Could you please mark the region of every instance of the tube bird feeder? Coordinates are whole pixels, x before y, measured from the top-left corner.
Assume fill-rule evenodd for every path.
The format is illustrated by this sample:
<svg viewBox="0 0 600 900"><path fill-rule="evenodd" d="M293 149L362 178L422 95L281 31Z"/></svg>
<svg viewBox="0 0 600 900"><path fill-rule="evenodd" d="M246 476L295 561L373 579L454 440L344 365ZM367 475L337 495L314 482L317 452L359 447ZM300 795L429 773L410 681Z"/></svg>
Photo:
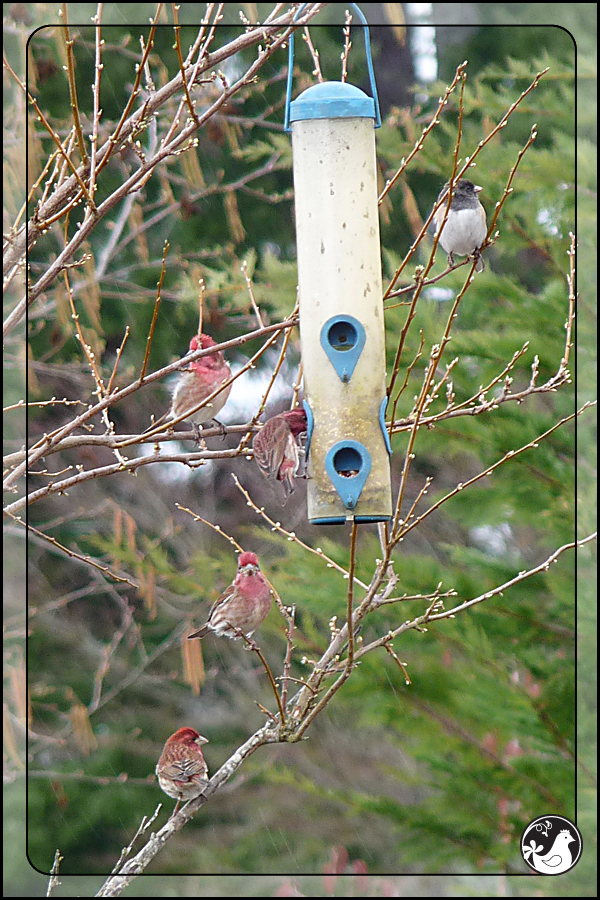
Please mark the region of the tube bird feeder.
<svg viewBox="0 0 600 900"><path fill-rule="evenodd" d="M285 128L292 133L292 141L304 402L308 420L307 459L308 520L317 524L339 524L351 519L360 522L381 522L391 518L390 442L385 425L386 389L385 343L374 129L381 123L366 20L356 4L348 4L355 9L363 25L372 97L351 84L333 81L315 84L290 103L295 39L290 36Z"/></svg>

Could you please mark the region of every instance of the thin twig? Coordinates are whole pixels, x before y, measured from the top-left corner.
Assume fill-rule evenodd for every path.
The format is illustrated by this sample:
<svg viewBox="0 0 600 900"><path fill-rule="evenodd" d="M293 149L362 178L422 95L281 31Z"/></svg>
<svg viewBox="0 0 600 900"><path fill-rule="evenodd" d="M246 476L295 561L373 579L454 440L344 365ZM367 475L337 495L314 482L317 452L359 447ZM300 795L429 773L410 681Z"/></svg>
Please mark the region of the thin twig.
<svg viewBox="0 0 600 900"><path fill-rule="evenodd" d="M176 3L172 3L172 9L174 22L175 40L175 47L179 64L182 80L182 84L185 96L190 112L192 119L199 128L199 123L189 91L181 49L180 33L180 29L178 12L180 7Z"/></svg>
<svg viewBox="0 0 600 900"><path fill-rule="evenodd" d="M423 289L423 284L434 263L437 247L450 210L453 193L453 187L459 177L457 173L459 150L462 137L462 126L464 103L464 91L466 76L463 65L457 68L456 80L460 80L459 105L459 116L456 139L454 148L452 172L449 180L447 194L437 201L427 221L424 225L419 238L413 243L414 247L425 232L436 210L445 204L443 220L435 234L429 260L424 268L420 267L416 276L416 287L407 319L401 334L401 338L397 350L392 374L388 388L388 398L392 395L395 382L399 372L401 357L408 330L416 311L416 303ZM402 270L402 264L395 274L384 296L384 301ZM455 302L454 307L456 309L469 281L468 279L465 286ZM392 419L394 419L399 396L397 396L392 407ZM408 468L406 464L403 476L408 474ZM410 249L403 264L409 260Z"/></svg>
<svg viewBox="0 0 600 900"><path fill-rule="evenodd" d="M186 625L179 625L167 638L150 653L149 652L135 668L129 669L120 682L113 688L105 693L97 705L95 713L112 702L120 693L133 685L152 664L154 661L174 647L180 644L185 630Z"/></svg>
<svg viewBox="0 0 600 900"><path fill-rule="evenodd" d="M175 502L175 506L182 511L188 513L195 521L199 521L211 528L220 536L225 538L236 550L236 552L242 553L243 549L239 543L231 536L226 533L220 526L212 523L198 514L193 512L188 508Z"/></svg>
<svg viewBox="0 0 600 900"><path fill-rule="evenodd" d="M130 332L130 326L127 324L123 339L120 346L117 350L114 364L107 388L107 394L110 395L113 390L114 381L123 351Z"/></svg>
<svg viewBox="0 0 600 900"><path fill-rule="evenodd" d="M513 191L512 184L518 167L526 152L537 138L537 126L533 124L528 140L518 153L517 158L509 173L509 176L501 198L495 205L493 214L489 224L486 236L482 245L482 249L486 247L494 230L502 208L508 197Z"/></svg>
<svg viewBox="0 0 600 900"><path fill-rule="evenodd" d="M156 780L154 775L143 778L131 777L125 772L115 776L100 776L90 775L81 770L74 772L66 772L46 770L33 770L29 768L26 773L28 778L56 780L57 781L73 781L92 784L99 786L130 784L142 786L150 784Z"/></svg>
<svg viewBox="0 0 600 900"><path fill-rule="evenodd" d="M73 50L74 41L70 36L67 13L68 3L62 3L59 13L63 22L64 34L67 57L67 70L69 85L71 107L74 125L81 157L83 162L87 162L88 156L83 135L80 118L75 75L75 64Z"/></svg>
<svg viewBox="0 0 600 900"><path fill-rule="evenodd" d="M350 539L350 553L348 583L347 599L346 620L348 632L348 647L346 664L348 669L348 674L350 674L353 664L354 656L354 636L353 613L354 585L354 577L356 562L356 544L358 528L357 522L353 518L352 523Z"/></svg>
<svg viewBox="0 0 600 900"><path fill-rule="evenodd" d="M3 413L16 409L28 409L34 407L41 407L59 405L69 406L80 405L87 405L81 400L69 400L65 398L61 399L54 397L49 400L43 401L26 401L21 399L16 403L3 408Z"/></svg>
<svg viewBox="0 0 600 900"><path fill-rule="evenodd" d="M394 660L403 673L405 680L407 686L412 684L411 680L406 667L407 664L402 662L394 651L390 641L386 641L383 645L385 649L388 653Z"/></svg>
<svg viewBox="0 0 600 900"><path fill-rule="evenodd" d="M263 328L264 324L262 317L254 296L251 278L248 273L247 261L245 259L241 266L241 271L244 276L252 307L256 317L259 328Z"/></svg>
<svg viewBox="0 0 600 900"><path fill-rule="evenodd" d="M343 29L344 39L344 48L341 55L342 67L341 81L342 83L346 82L348 73L348 62L349 54L352 44L350 40L350 28L353 17L347 9L345 12L345 25Z"/></svg>
<svg viewBox="0 0 600 900"><path fill-rule="evenodd" d="M260 648L254 640L250 638L240 629L227 622L226 624L233 630L243 639L250 650L257 653L261 661L266 672L274 694L276 699L277 704L279 711L281 728L285 728L285 715L280 696L270 668Z"/></svg>
<svg viewBox="0 0 600 900"><path fill-rule="evenodd" d="M96 394L100 400L104 398L108 395L103 379L97 365L95 355L92 348L87 342L84 335L76 309L71 289L68 271L68 267L65 267L63 273L70 305L77 332L77 336L82 349L92 373L96 386ZM114 433L114 426L109 417L108 408L102 409L102 419L108 433ZM115 445L113 452L119 463L122 464L126 461Z"/></svg>
<svg viewBox="0 0 600 900"><path fill-rule="evenodd" d="M422 329L421 331L419 347L413 359L407 368L405 375L404 381L397 393L392 405L390 421L388 426L390 437L393 433L393 429L396 411L399 400L407 386L413 370L418 361L421 357L425 341ZM397 361L399 366L401 356L397 355Z"/></svg>
<svg viewBox="0 0 600 900"><path fill-rule="evenodd" d="M251 431L257 424L260 417L265 410L268 397L284 362L291 337L292 332L290 328L285 334L279 357L271 373L269 380L261 398L261 402L256 413L253 417L250 424L251 427L247 434L243 437L240 443L240 447L246 447L251 437ZM299 311L298 302L293 311L292 316L297 316Z"/></svg>
<svg viewBox="0 0 600 900"><path fill-rule="evenodd" d="M100 117L101 113L100 104L100 91L101 75L103 67L101 60L102 56L101 21L104 3L97 3L97 13L92 18L95 24L95 49L94 84L92 85L93 105L92 133L90 137L91 148L90 163L89 192L92 202L86 210L84 220L94 218L97 213L95 204L93 200L97 186L97 166Z"/></svg>
<svg viewBox="0 0 600 900"><path fill-rule="evenodd" d="M505 590L537 574L548 571L550 567L565 551L582 547L588 543L597 539L597 532L594 532L582 539L565 544L552 553L549 557L537 566L530 569L520 571L518 575L503 584L472 599L464 602L453 608L429 616L428 621L433 621L453 617L458 613L477 604L489 599L494 596L502 595Z"/></svg>
<svg viewBox="0 0 600 900"><path fill-rule="evenodd" d="M151 344L158 316L158 313L161 301L161 291L166 271L166 258L170 244L165 240L162 259L161 270L157 286L157 294L149 333L147 339L145 355L142 368L139 379L140 383L143 383L149 359Z"/></svg>
<svg viewBox="0 0 600 900"><path fill-rule="evenodd" d="M12 520L30 533L51 544L57 549L71 558L77 559L81 562L94 568L100 571L106 576L120 583L125 583L136 589L137 585L129 579L115 574L107 567L101 565L88 556L84 556L68 548L61 544L54 538L37 529L30 524L26 524L19 516L14 515L7 506L4 511Z"/></svg>
<svg viewBox="0 0 600 900"><path fill-rule="evenodd" d="M136 66L136 74L132 90L122 115L115 129L104 146L107 150L101 156L98 172L108 163L118 144L123 142L130 132L126 125L130 112L139 93L142 76L145 71L149 55L154 45L154 41L160 10L163 4L158 4L154 19L151 25L148 39L142 53L142 58Z"/></svg>
<svg viewBox="0 0 600 900"><path fill-rule="evenodd" d="M234 458L247 453L247 449L240 451L238 448L230 450L226 449L213 451L203 450L190 453L162 453L158 451L151 456L128 459L122 463L118 462L110 465L100 466L94 469L80 472L76 475L55 483L51 483L35 491L5 507L4 511L13 514L18 512L29 504L37 502L44 497L55 494L65 494L70 488L96 478L109 476L121 472L135 473L139 468L159 463L172 462L178 462L183 463L193 469L205 464L208 460L215 459ZM186 433L188 440L190 435Z"/></svg>
<svg viewBox="0 0 600 900"><path fill-rule="evenodd" d="M209 52L209 47L215 35L218 24L222 16L224 5L224 3L220 3L217 8L211 28L199 53L199 58L207 57ZM211 14L217 4L210 4ZM205 19L209 19L208 11Z"/></svg>
<svg viewBox="0 0 600 900"><path fill-rule="evenodd" d="M324 81L320 66L319 53L314 46L311 38L309 29L306 25L304 29L303 38L308 47L312 57L314 66L313 75L317 77L319 84Z"/></svg>
<svg viewBox="0 0 600 900"><path fill-rule="evenodd" d="M572 329L575 317L575 305L576 301L575 286L576 262L576 239L573 233L569 231L570 242L570 246L567 252L569 257L569 272L567 276L567 281L569 292L569 311L565 327L566 331L565 350L561 362L560 369L566 370L568 365L571 347L573 346L572 341Z"/></svg>
<svg viewBox="0 0 600 900"><path fill-rule="evenodd" d="M59 874L60 864L63 858L60 854L59 848L55 852L53 864L51 870L50 877L47 889L46 897L50 897L55 887L58 887L61 883L59 879Z"/></svg>
<svg viewBox="0 0 600 900"><path fill-rule="evenodd" d="M153 814L149 819L144 815L140 824L128 846L122 850L121 854L117 862L111 871L111 875L118 873L123 864L131 852L136 841L140 835L147 831L151 824L155 821L159 814L162 807L162 803L159 803Z"/></svg>
<svg viewBox="0 0 600 900"><path fill-rule="evenodd" d="M94 686L91 699L87 709L88 715L92 714L99 708L102 698L102 689L105 678L109 671L111 660L116 652L119 645L134 623L133 616L133 608L129 607L125 600L119 597L122 602L123 617L121 626L115 630L108 645L104 646L101 656L101 660L94 676Z"/></svg>
<svg viewBox="0 0 600 900"><path fill-rule="evenodd" d="M295 625L295 604L290 609L288 616L288 628L286 638L287 643L283 669L283 675L281 678L281 703L284 710L287 708L287 702L288 688L290 679L291 663L293 648L293 641Z"/></svg>

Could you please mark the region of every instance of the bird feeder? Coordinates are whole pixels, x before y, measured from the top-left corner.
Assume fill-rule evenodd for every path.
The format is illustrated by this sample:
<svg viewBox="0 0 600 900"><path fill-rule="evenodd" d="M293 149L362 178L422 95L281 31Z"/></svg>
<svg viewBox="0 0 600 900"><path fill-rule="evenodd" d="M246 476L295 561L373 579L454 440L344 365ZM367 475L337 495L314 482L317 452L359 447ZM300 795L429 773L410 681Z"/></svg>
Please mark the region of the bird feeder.
<svg viewBox="0 0 600 900"><path fill-rule="evenodd" d="M290 103L294 53L294 35L290 37L285 127L292 135L300 315L300 329L305 405L308 420L307 461L308 517L315 524L339 524L351 519L360 522L381 522L391 518L390 442L385 425L386 391L385 343L374 129L381 123L366 20L357 5L351 4L364 26L367 60L372 96L347 83L333 81L315 84Z"/></svg>

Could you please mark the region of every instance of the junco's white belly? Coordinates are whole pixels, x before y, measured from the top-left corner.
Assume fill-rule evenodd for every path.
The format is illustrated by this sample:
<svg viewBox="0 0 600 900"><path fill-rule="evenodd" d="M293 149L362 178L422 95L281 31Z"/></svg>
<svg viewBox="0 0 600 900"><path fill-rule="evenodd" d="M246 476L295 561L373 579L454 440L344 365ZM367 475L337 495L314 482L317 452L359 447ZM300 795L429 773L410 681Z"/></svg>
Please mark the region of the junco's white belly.
<svg viewBox="0 0 600 900"><path fill-rule="evenodd" d="M486 224L481 215L479 210L465 209L457 211L451 211L441 234L440 242L444 250L448 253L454 253L460 256L470 255L475 249L481 246L486 235Z"/></svg>

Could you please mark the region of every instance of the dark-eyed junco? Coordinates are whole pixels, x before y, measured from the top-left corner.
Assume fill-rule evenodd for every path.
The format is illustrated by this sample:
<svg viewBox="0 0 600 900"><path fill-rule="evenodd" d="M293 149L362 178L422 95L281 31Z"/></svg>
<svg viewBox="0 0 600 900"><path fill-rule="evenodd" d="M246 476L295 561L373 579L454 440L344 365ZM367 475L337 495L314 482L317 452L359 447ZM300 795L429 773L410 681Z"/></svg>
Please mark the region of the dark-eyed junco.
<svg viewBox="0 0 600 900"><path fill-rule="evenodd" d="M448 263L454 265L454 254L461 256L474 255L477 260L475 270L480 273L484 268L484 262L480 254L480 249L487 232L486 213L478 198L478 193L483 189L464 178L454 184L451 205L439 242L448 255ZM443 200L434 215L435 234L440 230L446 210L448 186L448 182L438 196L438 202Z"/></svg>

